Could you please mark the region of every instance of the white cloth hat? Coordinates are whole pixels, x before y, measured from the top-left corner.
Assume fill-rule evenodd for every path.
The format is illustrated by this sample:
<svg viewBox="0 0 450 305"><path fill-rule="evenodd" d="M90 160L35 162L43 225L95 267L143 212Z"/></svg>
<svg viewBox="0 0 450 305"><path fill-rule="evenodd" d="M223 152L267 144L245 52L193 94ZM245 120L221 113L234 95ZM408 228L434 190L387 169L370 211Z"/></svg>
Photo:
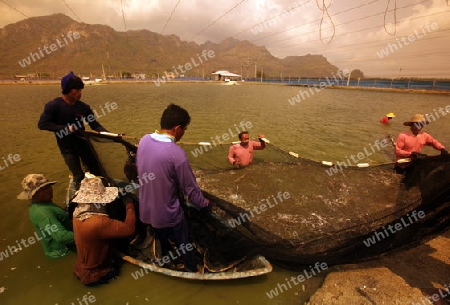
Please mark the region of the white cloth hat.
<svg viewBox="0 0 450 305"><path fill-rule="evenodd" d="M94 176L90 176L83 179L81 182L80 188L75 196L72 201L78 203L109 203L113 201L118 195L118 187L105 187L102 181L99 177Z"/></svg>

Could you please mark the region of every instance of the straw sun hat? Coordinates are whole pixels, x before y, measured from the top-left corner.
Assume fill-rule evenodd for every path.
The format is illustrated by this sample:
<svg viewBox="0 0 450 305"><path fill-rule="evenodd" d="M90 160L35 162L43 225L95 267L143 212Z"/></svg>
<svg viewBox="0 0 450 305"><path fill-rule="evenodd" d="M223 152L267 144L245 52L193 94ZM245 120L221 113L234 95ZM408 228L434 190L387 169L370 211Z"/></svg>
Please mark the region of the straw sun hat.
<svg viewBox="0 0 450 305"><path fill-rule="evenodd" d="M42 174L29 174L23 179L21 184L22 186L23 191L16 197L19 199L31 199L36 192L42 188L48 185L52 185L58 182L56 181L50 181Z"/></svg>
<svg viewBox="0 0 450 305"><path fill-rule="evenodd" d="M411 119L410 121L404 122L404 125L407 126L411 126L415 124L424 126L431 123L430 121L426 120L425 116L421 114L415 114Z"/></svg>
<svg viewBox="0 0 450 305"><path fill-rule="evenodd" d="M109 203L113 201L118 195L118 187L105 187L100 177L92 176L84 178L81 182L80 188L77 193L75 197L73 198L73 202L80 203Z"/></svg>

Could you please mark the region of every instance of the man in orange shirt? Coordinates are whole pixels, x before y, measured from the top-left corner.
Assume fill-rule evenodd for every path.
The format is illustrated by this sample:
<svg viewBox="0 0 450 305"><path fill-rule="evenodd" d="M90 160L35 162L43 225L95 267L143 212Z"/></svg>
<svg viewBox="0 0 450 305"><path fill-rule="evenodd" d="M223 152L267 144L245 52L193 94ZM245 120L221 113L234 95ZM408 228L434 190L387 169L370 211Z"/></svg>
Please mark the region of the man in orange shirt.
<svg viewBox="0 0 450 305"><path fill-rule="evenodd" d="M425 157L427 156L421 153L420 152L423 146L432 146L435 150L440 150L442 155L448 153L444 146L429 134L422 131L422 128L426 125L431 123L425 119L424 115L420 114L415 114L410 121L404 123L405 126L410 126L410 130L406 132L401 133L398 137L396 143L395 149L396 157L396 166L397 172L400 170L405 168L408 164L397 162L401 159L406 158L416 159Z"/></svg>
<svg viewBox="0 0 450 305"><path fill-rule="evenodd" d="M265 148L264 135L260 134L258 137L259 141L249 141L249 133L246 131L244 131L239 134L240 143L232 145L229 150L228 158L229 162L237 168L243 166L247 166L251 164L253 160L253 150L262 150Z"/></svg>

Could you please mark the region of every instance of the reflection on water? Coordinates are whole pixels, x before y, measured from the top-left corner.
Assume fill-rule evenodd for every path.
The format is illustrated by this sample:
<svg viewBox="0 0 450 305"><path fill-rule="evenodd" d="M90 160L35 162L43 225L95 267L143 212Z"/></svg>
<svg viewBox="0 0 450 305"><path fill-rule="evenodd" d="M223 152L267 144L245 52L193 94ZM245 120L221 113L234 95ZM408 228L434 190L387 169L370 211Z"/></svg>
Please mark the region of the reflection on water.
<svg viewBox="0 0 450 305"><path fill-rule="evenodd" d="M430 113L449 104L448 97L439 95L325 89L293 106L287 100L298 94L300 88L272 85L259 85L223 86L212 84L167 84L158 88L152 84L129 85L125 84L86 86L82 98L103 116L99 119L108 130L139 138L159 127L159 117L169 102L180 104L190 112L192 120L182 142L208 141L222 136L241 122L251 122L250 136L255 138L261 132L276 146L313 160L342 161L390 134L395 135L407 128L401 124L410 119L414 113ZM84 288L72 273L76 254L52 262L45 257L39 244L34 244L17 252L8 252L8 257L3 253L23 238L33 237L34 231L28 217L27 203L16 199L22 178L29 173L41 173L56 181L54 201L62 206L69 173L57 148L53 134L37 130L37 121L45 103L60 94L59 86L7 85L1 87L2 93L1 139L0 172L1 206L3 213L0 229L0 275L0 304L75 304L86 295L94 296L97 304L143 304L150 302L157 304L189 304L211 302L218 304L284 304L301 303L320 285L325 274L320 274L270 300L266 294L280 283L286 283L286 279L301 273L276 267L271 274L257 278L223 282L193 282L150 273L137 281L130 274L138 268L124 263L120 277L109 285L93 289ZM448 131L450 126L449 119L444 116L425 128L445 145L450 146ZM362 161L371 164L391 162L393 156L391 148L379 150ZM378 122L389 111L397 115L387 126ZM119 157L120 167L125 160L122 146L109 154ZM102 114L106 102L117 102L117 109ZM21 156L12 162L8 158L9 154ZM226 163L226 155L219 162ZM196 157L188 153L193 162ZM436 154L427 149L425 153Z"/></svg>

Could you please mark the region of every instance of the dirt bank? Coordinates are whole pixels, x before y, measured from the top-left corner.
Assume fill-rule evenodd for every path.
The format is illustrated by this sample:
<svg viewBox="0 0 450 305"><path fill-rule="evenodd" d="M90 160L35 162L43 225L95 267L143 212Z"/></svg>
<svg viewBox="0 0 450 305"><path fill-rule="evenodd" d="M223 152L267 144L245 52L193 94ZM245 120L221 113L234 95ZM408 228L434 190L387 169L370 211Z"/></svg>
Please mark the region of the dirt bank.
<svg viewBox="0 0 450 305"><path fill-rule="evenodd" d="M450 229L446 233L422 245L407 251L392 253L377 260L360 264L336 266L328 275L322 285L309 300L308 305L361 305L396 304L427 305L431 304L446 305L450 304Z"/></svg>

